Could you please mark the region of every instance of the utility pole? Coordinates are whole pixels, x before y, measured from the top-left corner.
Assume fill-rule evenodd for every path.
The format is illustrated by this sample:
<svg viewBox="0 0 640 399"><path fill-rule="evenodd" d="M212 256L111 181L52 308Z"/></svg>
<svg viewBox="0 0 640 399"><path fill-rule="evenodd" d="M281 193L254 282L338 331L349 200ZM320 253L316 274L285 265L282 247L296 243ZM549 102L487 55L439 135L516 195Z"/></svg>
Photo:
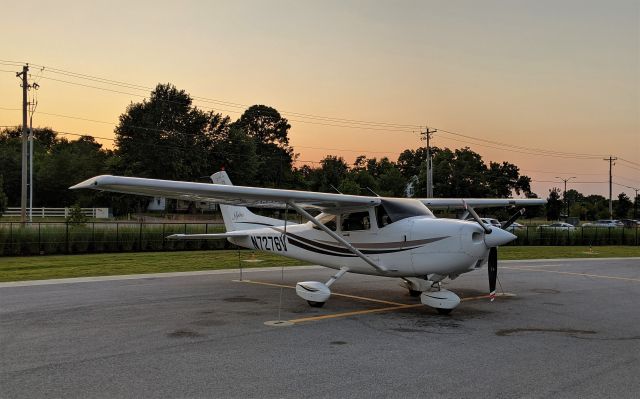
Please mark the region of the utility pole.
<svg viewBox="0 0 640 399"><path fill-rule="evenodd" d="M22 72L16 73L17 77L22 79L23 99L23 111L22 134L22 155L21 194L21 223L24 225L26 221L27 179L27 143L28 139L27 126L27 112L28 103L27 99L28 83L28 75L29 67L27 63L23 68Z"/></svg>
<svg viewBox="0 0 640 399"><path fill-rule="evenodd" d="M567 196L567 182L572 179L577 178L575 177L570 177L566 179L564 179L560 177L556 177L554 178L559 179L564 182L564 186L563 199L565 203L565 213L566 217L569 217L569 206Z"/></svg>
<svg viewBox="0 0 640 399"><path fill-rule="evenodd" d="M37 101L33 95L32 101L29 104L29 135L28 139L29 149L29 176L28 180L29 192L29 222L32 222L33 210L33 148L34 144L33 125L33 115L37 106ZM30 86L36 91L39 87L38 83L34 83Z"/></svg>
<svg viewBox="0 0 640 399"><path fill-rule="evenodd" d="M433 172L432 161L430 151L430 140L433 133L437 132L437 129L430 130L427 126L426 131L419 133L422 135L421 140L426 140L427 144L427 193L426 198L433 198Z"/></svg>
<svg viewBox="0 0 640 399"><path fill-rule="evenodd" d="M609 161L609 211L610 219L613 219L612 200L612 171L613 161L617 160L617 157L613 157L611 156L608 158L606 158L602 160Z"/></svg>

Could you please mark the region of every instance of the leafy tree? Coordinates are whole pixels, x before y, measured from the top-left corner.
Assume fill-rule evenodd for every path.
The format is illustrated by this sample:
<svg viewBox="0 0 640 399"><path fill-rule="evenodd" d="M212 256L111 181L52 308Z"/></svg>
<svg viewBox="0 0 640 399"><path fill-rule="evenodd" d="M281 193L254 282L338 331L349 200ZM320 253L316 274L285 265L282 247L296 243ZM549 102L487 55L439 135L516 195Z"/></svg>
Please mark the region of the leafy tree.
<svg viewBox="0 0 640 399"><path fill-rule="evenodd" d="M362 194L362 192L368 188L378 193L379 188L378 181L365 169L352 169L349 173L349 178L356 182L361 189L358 194Z"/></svg>
<svg viewBox="0 0 640 399"><path fill-rule="evenodd" d="M291 173L294 157L293 149L289 145L288 131L291 127L286 118L283 118L277 110L271 107L263 105L253 105L233 124L255 140L259 174L257 174L255 184L263 186L280 186L284 182L292 179Z"/></svg>
<svg viewBox="0 0 640 399"><path fill-rule="evenodd" d="M344 194L350 194L357 195L361 194L362 189L360 185L355 181L353 179L351 175L348 175L345 179L344 178L338 187L337 187L340 192Z"/></svg>
<svg viewBox="0 0 640 399"><path fill-rule="evenodd" d="M8 199L4 191L3 186L4 188L3 179L3 175L0 174L0 216L4 213L7 207Z"/></svg>
<svg viewBox="0 0 640 399"><path fill-rule="evenodd" d="M498 163L494 162L490 162L486 178L489 192L488 195L493 197L502 198L510 197L514 191L519 195L522 191L526 194L530 193L530 184L531 180L528 176L519 176L519 169L516 165L506 162Z"/></svg>
<svg viewBox="0 0 640 399"><path fill-rule="evenodd" d="M151 93L150 98L128 106L126 112L120 116L120 124L115 128L117 149L116 154L120 160L112 166L120 169L113 172L129 175L154 178L185 180L194 180L211 173L214 142L228 128L229 118L212 112L207 113L192 105L192 98L183 90L179 90L171 84L158 84Z"/></svg>
<svg viewBox="0 0 640 399"><path fill-rule="evenodd" d="M569 216L576 216L582 218L585 213L581 204L584 200L584 195L574 189L569 189L563 196L563 200L567 205L569 209Z"/></svg>
<svg viewBox="0 0 640 399"><path fill-rule="evenodd" d="M633 207L633 203L628 196L624 193L619 193L617 202L615 201L614 213L615 217L622 219L627 217Z"/></svg>
<svg viewBox="0 0 640 399"><path fill-rule="evenodd" d="M338 157L330 155L321 160L319 191L328 192L336 192L332 187L338 187L347 174L348 166L342 157Z"/></svg>
<svg viewBox="0 0 640 399"><path fill-rule="evenodd" d="M354 162L354 164L351 170L354 171L366 170L367 163L367 159L365 155L359 155Z"/></svg>
<svg viewBox="0 0 640 399"><path fill-rule="evenodd" d="M69 214L66 219L69 224L76 225L82 225L86 223L88 219L84 214L79 204L75 203L69 210Z"/></svg>
<svg viewBox="0 0 640 399"><path fill-rule="evenodd" d="M100 144L89 136L83 136L76 140L70 141L64 138L58 138L57 134L51 128L35 128L34 133L34 206L67 206L72 203L79 201L83 203L100 195L85 191L69 191L68 187L90 177L106 172L105 164L111 153L102 149ZM0 168L3 172L9 203L19 204L21 192L21 132L19 128L0 132Z"/></svg>
<svg viewBox="0 0 640 399"><path fill-rule="evenodd" d="M586 210L585 220L594 220L604 218L608 218L609 215L608 210L608 200L604 197L600 195L589 195L584 198L583 204Z"/></svg>
<svg viewBox="0 0 640 399"><path fill-rule="evenodd" d="M455 158L456 156L453 151L447 148L436 152L432 159L433 171L433 181L434 195L438 197L450 197L454 196L453 192L455 191L451 185L454 177ZM426 184L427 180L426 171L426 155L425 159L421 165L418 184L416 188L416 196L426 196L427 190Z"/></svg>
<svg viewBox="0 0 640 399"><path fill-rule="evenodd" d="M44 206L68 206L77 202L88 206L95 194L86 190L76 191L67 190L69 186L94 176L106 173L106 160L110 156L110 152L102 150L102 145L96 142L94 138L89 136L83 136L73 142L66 139L57 139L49 151L42 156L37 171L37 179L34 183L35 192L34 197L35 203Z"/></svg>
<svg viewBox="0 0 640 399"><path fill-rule="evenodd" d="M561 190L558 188L553 188L549 190L549 195L547 199L546 210L546 214L547 220L558 220L560 216L563 205L560 194Z"/></svg>
<svg viewBox="0 0 640 399"><path fill-rule="evenodd" d="M407 149L400 154L397 161L397 166L402 175L405 179L410 179L414 176L418 176L424 168L426 164L427 154L426 148L422 147L415 150ZM441 150L436 147L432 147L431 150L432 160Z"/></svg>
<svg viewBox="0 0 640 399"><path fill-rule="evenodd" d="M382 196L391 196L400 197L404 196L404 193L406 185L406 181L403 177L399 169L393 167L388 169L379 175L379 190L378 194Z"/></svg>
<svg viewBox="0 0 640 399"><path fill-rule="evenodd" d="M225 130L217 139L215 150L216 155L213 164L216 170L225 169L229 174L234 184L239 185L253 185L258 169L259 161L256 152L256 142L242 130L234 125L230 128Z"/></svg>
<svg viewBox="0 0 640 399"><path fill-rule="evenodd" d="M21 192L21 141L20 137L21 131L17 128L0 132L0 170L3 175L4 185L7 195L8 204L19 204Z"/></svg>

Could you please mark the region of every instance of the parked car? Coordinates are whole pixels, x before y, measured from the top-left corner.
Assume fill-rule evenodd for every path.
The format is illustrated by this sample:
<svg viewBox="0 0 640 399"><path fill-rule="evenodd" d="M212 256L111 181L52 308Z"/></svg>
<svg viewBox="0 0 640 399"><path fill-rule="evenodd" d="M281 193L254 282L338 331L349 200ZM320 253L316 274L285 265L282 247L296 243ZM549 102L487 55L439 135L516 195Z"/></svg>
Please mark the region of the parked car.
<svg viewBox="0 0 640 399"><path fill-rule="evenodd" d="M526 226L517 222L513 222L507 229L507 231L511 231L512 232L516 230L522 230L526 228ZM506 223L506 221L504 222L500 222L502 226L502 224Z"/></svg>
<svg viewBox="0 0 640 399"><path fill-rule="evenodd" d="M624 225L623 223L618 220L608 219L602 219L594 222L588 223L583 224L584 227L623 227Z"/></svg>
<svg viewBox="0 0 640 399"><path fill-rule="evenodd" d="M560 229L565 230L575 230L575 226L572 225L568 223L562 222L554 222L554 223L542 225L538 226L539 229L548 228Z"/></svg>
<svg viewBox="0 0 640 399"><path fill-rule="evenodd" d="M640 227L640 222L639 220L631 219L621 219L620 221L622 222L625 228L635 228Z"/></svg>

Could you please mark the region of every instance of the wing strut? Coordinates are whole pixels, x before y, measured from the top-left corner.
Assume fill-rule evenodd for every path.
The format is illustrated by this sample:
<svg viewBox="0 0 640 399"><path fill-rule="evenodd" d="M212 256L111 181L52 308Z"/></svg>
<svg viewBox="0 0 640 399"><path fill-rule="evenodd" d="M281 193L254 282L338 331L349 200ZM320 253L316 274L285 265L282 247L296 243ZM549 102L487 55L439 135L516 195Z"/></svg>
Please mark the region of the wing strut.
<svg viewBox="0 0 640 399"><path fill-rule="evenodd" d="M289 201L288 204L293 208L300 214L305 218L310 221L338 242L342 244L354 254L359 257L378 271L382 273L387 273L388 269L374 262L360 251L344 239L321 223L315 218L299 206L292 201Z"/></svg>

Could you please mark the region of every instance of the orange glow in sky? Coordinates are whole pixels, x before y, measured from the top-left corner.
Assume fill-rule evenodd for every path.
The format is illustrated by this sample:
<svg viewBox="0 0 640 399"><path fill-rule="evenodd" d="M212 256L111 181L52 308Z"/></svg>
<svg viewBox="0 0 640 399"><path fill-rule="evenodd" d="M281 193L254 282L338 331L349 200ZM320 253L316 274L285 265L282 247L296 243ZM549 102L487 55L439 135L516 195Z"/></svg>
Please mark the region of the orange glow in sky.
<svg viewBox="0 0 640 399"><path fill-rule="evenodd" d="M148 87L167 81L195 96L219 100L225 103L196 101L196 105L238 118L246 107L236 105L266 104L274 107L291 121L290 143L303 161L318 161L328 154L341 155L350 162L359 154L395 159L402 150L422 145L417 131L424 125L519 148L476 141L442 131L435 134L433 145L452 148L469 146L487 161L510 161L534 179L533 191L546 198L550 187L563 187L556 177L576 177L568 186L584 193L608 195L608 163L601 159L613 155L620 159L614 167L614 195L624 190L631 198L635 191L623 186L640 187L640 3L636 1L470 1L430 1L238 1L202 2L115 1L102 3L73 1L57 2L33 1L26 3L6 2L2 7L3 20L0 59L32 63ZM129 103L140 101L149 91L81 80L32 67L32 78L40 84L34 126L49 126L55 130L112 138L114 126ZM21 125L21 92L14 65L0 63L0 125ZM313 117L309 115L392 124L357 124ZM566 152L568 156L543 156L532 148ZM80 83L126 93L101 90L61 81ZM21 18L29 17L26 31Z"/></svg>

